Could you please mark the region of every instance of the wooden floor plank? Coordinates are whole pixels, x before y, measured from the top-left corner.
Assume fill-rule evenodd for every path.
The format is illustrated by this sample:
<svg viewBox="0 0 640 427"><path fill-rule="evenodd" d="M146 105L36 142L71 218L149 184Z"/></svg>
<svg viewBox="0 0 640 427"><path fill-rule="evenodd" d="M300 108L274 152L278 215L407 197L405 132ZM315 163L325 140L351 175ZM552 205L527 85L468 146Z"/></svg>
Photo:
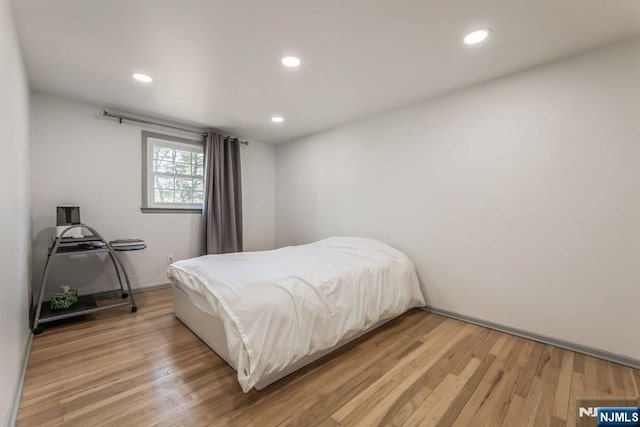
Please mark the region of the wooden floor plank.
<svg viewBox="0 0 640 427"><path fill-rule="evenodd" d="M353 414L365 411L366 407L374 403L380 394L386 394L386 390L394 388L401 381L408 376L417 375L417 370L423 369L426 370L435 364L447 351L451 347L460 340L464 339L470 335L472 328L464 326L456 332L452 334L440 330L439 339L431 345L425 345L423 350L413 358L409 360L403 359L393 368L377 381L345 405L337 410L331 417L341 423L348 417L354 417ZM453 325L458 326L453 323L444 323L442 327Z"/></svg>
<svg viewBox="0 0 640 427"><path fill-rule="evenodd" d="M525 407L526 399L519 395L514 393L511 398L511 401L501 425L505 427L511 427L520 425L522 421L522 414Z"/></svg>
<svg viewBox="0 0 640 427"><path fill-rule="evenodd" d="M633 369L626 367L624 367L619 370L623 387L624 392L627 399L640 398L640 390L637 385L633 373ZM612 365L613 369L615 370L617 366Z"/></svg>
<svg viewBox="0 0 640 427"><path fill-rule="evenodd" d="M569 399L571 388L571 384L573 372L573 367L574 353L567 351L562 351L562 359L559 378L555 393L553 415L559 419L566 421L567 417L567 413L569 406Z"/></svg>
<svg viewBox="0 0 640 427"><path fill-rule="evenodd" d="M416 427L422 425L436 425L438 421L446 412L451 402L460 392L465 386L481 364L480 360L473 358L459 375L449 374L443 380L416 410L403 425L409 427Z"/></svg>
<svg viewBox="0 0 640 427"><path fill-rule="evenodd" d="M567 413L567 426L573 426L577 424L576 417L577 419L577 399L587 397L584 392L583 374L574 371L572 378L570 394L569 401L569 405Z"/></svg>
<svg viewBox="0 0 640 427"><path fill-rule="evenodd" d="M540 368L540 377L543 383L542 393L542 397L539 403L538 410L533 425L541 427L546 427L551 424L555 403L555 393L557 389L560 376L560 362L562 349L557 348L550 346L545 346L549 349L548 358L545 357L546 362Z"/></svg>
<svg viewBox="0 0 640 427"><path fill-rule="evenodd" d="M125 309L101 312L86 321L52 328L34 339L17 420L18 426L85 426L89 425L140 426L341 426L374 425L387 426L414 425L427 426L512 425L575 425L576 398L581 397L636 397L640 392L640 371L422 311L414 310L262 391L242 393L233 370L175 318L172 312L172 294L169 288L137 294L139 313L132 314Z"/></svg>
<svg viewBox="0 0 640 427"><path fill-rule="evenodd" d="M545 410L545 408L541 408L540 404L543 396L544 385L544 380L539 376L534 376L529 393L526 398L520 421L517 425L525 427L533 426L540 411Z"/></svg>
<svg viewBox="0 0 640 427"><path fill-rule="evenodd" d="M495 361L495 355L490 355L488 353L486 357L462 390L452 399L446 411L438 421L436 425L438 427L445 427L453 425L473 393L474 393L482 380L486 375L489 368Z"/></svg>

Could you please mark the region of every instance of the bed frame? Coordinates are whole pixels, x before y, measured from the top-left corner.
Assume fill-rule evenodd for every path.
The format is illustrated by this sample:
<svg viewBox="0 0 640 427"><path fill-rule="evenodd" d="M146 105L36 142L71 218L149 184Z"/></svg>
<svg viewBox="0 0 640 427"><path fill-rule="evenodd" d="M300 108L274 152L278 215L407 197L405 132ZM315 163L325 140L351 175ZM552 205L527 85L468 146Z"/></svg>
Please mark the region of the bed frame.
<svg viewBox="0 0 640 427"><path fill-rule="evenodd" d="M182 289L174 284L173 289L173 300L175 316L237 372L237 365L229 356L225 331L220 318L203 311L196 306ZM259 381L255 386L258 391L275 382L351 342L392 319L386 319L376 323L369 328L348 339L341 341L335 346L306 357L300 360L281 371L270 375Z"/></svg>

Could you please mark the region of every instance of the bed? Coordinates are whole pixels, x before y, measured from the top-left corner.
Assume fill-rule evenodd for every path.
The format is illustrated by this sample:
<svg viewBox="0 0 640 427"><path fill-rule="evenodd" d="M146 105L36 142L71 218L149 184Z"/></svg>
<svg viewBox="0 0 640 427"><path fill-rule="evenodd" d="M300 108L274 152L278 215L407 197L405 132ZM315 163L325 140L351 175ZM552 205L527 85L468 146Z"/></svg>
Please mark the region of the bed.
<svg viewBox="0 0 640 427"><path fill-rule="evenodd" d="M175 315L236 371L242 390L247 393L251 388L261 389L413 308L425 305L413 264L403 253L377 240L351 237L333 237L305 245L291 246L269 251L211 255L175 262L168 267L168 275L173 285Z"/></svg>

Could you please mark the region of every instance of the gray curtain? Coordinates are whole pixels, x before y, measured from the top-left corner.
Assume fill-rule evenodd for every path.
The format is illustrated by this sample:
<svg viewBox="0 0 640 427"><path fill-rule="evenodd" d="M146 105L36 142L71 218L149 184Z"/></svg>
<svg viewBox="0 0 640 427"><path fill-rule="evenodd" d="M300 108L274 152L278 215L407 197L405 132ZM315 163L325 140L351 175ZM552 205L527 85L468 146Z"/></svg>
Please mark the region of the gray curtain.
<svg viewBox="0 0 640 427"><path fill-rule="evenodd" d="M205 181L205 196L203 213L205 224L205 254L216 254L242 251L242 201L241 184L240 145L238 141L210 132L204 139Z"/></svg>

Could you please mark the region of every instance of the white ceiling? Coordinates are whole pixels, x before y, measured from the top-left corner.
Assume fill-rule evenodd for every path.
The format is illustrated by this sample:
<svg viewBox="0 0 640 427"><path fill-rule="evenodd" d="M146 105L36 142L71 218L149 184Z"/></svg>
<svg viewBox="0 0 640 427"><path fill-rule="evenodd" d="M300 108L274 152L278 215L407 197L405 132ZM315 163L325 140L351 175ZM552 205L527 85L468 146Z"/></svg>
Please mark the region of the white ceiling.
<svg viewBox="0 0 640 427"><path fill-rule="evenodd" d="M216 128L252 140L271 142L285 141L359 118L587 49L640 32L640 0L268 0L15 0L13 4L32 88L114 108ZM480 27L490 27L493 33L483 45L465 46L460 42L467 31ZM285 69L279 62L284 54L298 55L304 62L298 70ZM129 75L134 71L148 72L157 80L149 87L135 83ZM285 116L285 123L276 125L269 121L273 113Z"/></svg>

